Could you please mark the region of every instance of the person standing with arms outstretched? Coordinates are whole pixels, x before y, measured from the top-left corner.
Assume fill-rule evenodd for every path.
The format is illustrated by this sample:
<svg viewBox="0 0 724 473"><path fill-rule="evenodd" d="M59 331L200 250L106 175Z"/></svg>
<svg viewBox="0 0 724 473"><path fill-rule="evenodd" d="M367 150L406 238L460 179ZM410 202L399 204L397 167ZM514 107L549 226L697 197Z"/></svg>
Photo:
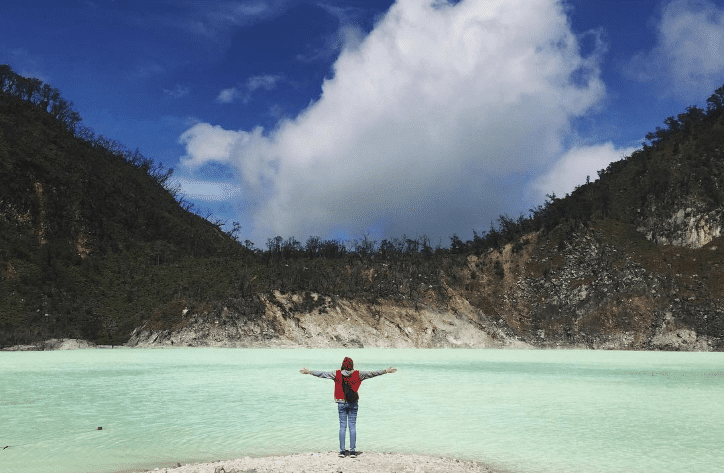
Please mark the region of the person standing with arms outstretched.
<svg viewBox="0 0 724 473"><path fill-rule="evenodd" d="M301 369L300 373L313 375L321 378L335 380L334 399L338 406L340 425L339 434L340 456L346 456L345 442L347 426L349 427L350 437L350 456L355 457L360 453L356 451L356 421L358 409L358 396L357 392L363 380L384 374L397 372L396 368L391 367L384 370L372 371L360 371L354 370L353 360L345 356L340 370L333 372L312 371L306 368Z"/></svg>

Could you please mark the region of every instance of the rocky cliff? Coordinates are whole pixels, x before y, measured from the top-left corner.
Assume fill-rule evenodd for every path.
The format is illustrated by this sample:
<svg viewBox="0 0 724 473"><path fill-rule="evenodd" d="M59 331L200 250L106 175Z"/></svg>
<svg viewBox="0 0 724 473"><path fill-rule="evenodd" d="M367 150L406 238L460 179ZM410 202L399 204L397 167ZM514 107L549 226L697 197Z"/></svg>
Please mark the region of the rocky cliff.
<svg viewBox="0 0 724 473"><path fill-rule="evenodd" d="M651 243L630 225L605 220L589 226L581 226L565 240L541 238L536 234L527 235L520 241L480 255L467 255L465 263L440 276L441 285L430 289L418 301L382 300L372 303L311 294L273 292L259 295L254 314L243 308L250 302L238 301L200 311L178 306L181 317L174 326L153 329L153 322L136 329L128 342L129 346L183 346L426 347L512 347L689 350L722 350L724 311L722 302L724 257L719 236L696 248ZM670 233L678 234L686 229L673 226ZM689 226L689 220L681 219L681 225Z"/></svg>
<svg viewBox="0 0 724 473"><path fill-rule="evenodd" d="M721 235L724 213L724 209L720 208L708 209L706 204L695 199L688 198L677 204L669 218L657 218L655 205L650 209L646 218L642 218L637 230L646 236L646 238L658 244L679 246L697 249L705 246Z"/></svg>
<svg viewBox="0 0 724 473"><path fill-rule="evenodd" d="M175 327L168 329L137 328L132 335L127 345L136 347L165 346L284 347L308 347L315 348L338 347L433 348L460 347L523 347L527 345L486 317L460 297L455 307L441 308L426 307L416 309L388 301L380 301L374 304L345 300L338 300L313 294L305 296L313 301L314 308L310 308L303 295L275 293L258 296L263 308L258 317L249 318L226 306L212 309L199 313L188 312L185 307L182 322Z"/></svg>

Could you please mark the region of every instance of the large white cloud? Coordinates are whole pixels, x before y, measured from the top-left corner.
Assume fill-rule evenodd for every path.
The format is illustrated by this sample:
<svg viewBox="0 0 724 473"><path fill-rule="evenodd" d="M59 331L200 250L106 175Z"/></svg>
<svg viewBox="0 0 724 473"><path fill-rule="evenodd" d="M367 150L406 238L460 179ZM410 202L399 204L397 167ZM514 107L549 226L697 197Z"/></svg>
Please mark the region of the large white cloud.
<svg viewBox="0 0 724 473"><path fill-rule="evenodd" d="M710 92L722 85L724 73L724 10L709 1L695 0L674 0L664 6L658 25L658 34L657 45L649 52L638 53L633 59L630 73L639 80L663 82L668 91L686 99L697 98Z"/></svg>
<svg viewBox="0 0 724 473"><path fill-rule="evenodd" d="M278 234L296 236L345 234L356 236L368 231L376 235L426 234L445 238L455 233L466 235L495 219L501 211L518 208L518 197L510 185L550 164L560 152L572 118L583 114L602 99L604 88L598 74L598 56L582 57L561 2L550 0L464 0L453 6L439 1L399 0L357 46L343 49L334 65L334 77L324 82L321 97L294 119L281 122L275 130L230 131L199 123L181 137L187 148L187 165L197 166L211 160L230 163L238 170L251 213L245 216L253 238L261 239Z"/></svg>

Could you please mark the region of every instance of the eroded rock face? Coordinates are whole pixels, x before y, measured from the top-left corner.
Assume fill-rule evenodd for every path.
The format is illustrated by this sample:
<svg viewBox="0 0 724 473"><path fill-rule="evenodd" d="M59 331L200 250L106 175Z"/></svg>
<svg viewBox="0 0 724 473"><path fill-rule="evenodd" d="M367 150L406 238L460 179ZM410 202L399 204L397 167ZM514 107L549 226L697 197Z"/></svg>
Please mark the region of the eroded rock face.
<svg viewBox="0 0 724 473"><path fill-rule="evenodd" d="M127 345L136 347L155 346L300 347L324 348L329 347L439 348L444 347L523 347L528 345L507 335L486 320L481 323L478 312L463 300L457 301L458 309L455 313L423 308L405 307L395 303L381 301L375 304L342 300L312 295L317 301L316 307L309 309L301 295L275 293L261 297L265 305L264 313L256 319L241 316L225 307L205 314L196 315L190 314L189 322L177 330L151 330L143 327L135 330Z"/></svg>
<svg viewBox="0 0 724 473"><path fill-rule="evenodd" d="M520 279L516 296L519 304L529 307L528 323L536 336L538 346L585 346L593 348L644 348L647 340L646 334L656 317L656 309L651 298L659 284L639 265L620 254L617 250L600 242L590 232L582 231L577 235L579 245L570 246L552 255L541 255L540 263L550 266L543 277L529 276Z"/></svg>
<svg viewBox="0 0 724 473"><path fill-rule="evenodd" d="M95 343L80 339L50 339L45 341L36 343L31 345L18 345L6 348L3 350L10 351L37 351L60 350L70 350L92 348L96 347Z"/></svg>
<svg viewBox="0 0 724 473"><path fill-rule="evenodd" d="M657 328L655 334L651 340L651 345L659 349L665 350L684 351L711 351L712 340L708 337L704 336L698 336L695 330L687 327L682 327L676 320L671 312L666 312L662 323Z"/></svg>
<svg viewBox="0 0 724 473"><path fill-rule="evenodd" d="M666 219L658 219L654 217L649 217L636 229L647 237L646 238L658 244L679 246L691 248L700 248L706 245L716 238L721 236L723 217L722 209L706 211L701 204L679 209Z"/></svg>

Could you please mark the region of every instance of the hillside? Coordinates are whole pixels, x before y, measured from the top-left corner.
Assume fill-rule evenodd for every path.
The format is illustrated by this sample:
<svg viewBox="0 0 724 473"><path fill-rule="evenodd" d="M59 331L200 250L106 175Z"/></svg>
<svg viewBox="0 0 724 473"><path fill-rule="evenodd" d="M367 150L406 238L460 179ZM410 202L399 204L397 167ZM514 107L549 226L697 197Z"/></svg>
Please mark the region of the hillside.
<svg viewBox="0 0 724 473"><path fill-rule="evenodd" d="M150 160L79 126L80 116L64 101L59 108L42 101L43 94L21 93L5 79L0 92L0 346L34 343L51 338L82 338L98 343L138 346L195 345L246 346L396 346L400 347L513 346L694 350L723 350L724 329L724 242L721 237L724 166L724 87L711 96L707 111L691 107L648 136L645 148L599 172L599 179L582 185L566 197L551 196L545 204L516 219L502 215L496 225L466 241L452 234L450 248L432 247L426 236L347 242L310 237L304 244L291 237L269 238L265 250L239 244L217 226L186 210L174 191L166 186L170 171L164 172ZM4 76L19 80L10 70Z"/></svg>
<svg viewBox="0 0 724 473"><path fill-rule="evenodd" d="M206 220L183 209L164 184L170 174L153 165L152 161L102 137L97 137L79 125L80 117L54 90L16 75L6 67L0 70L0 205L0 345L27 343L54 337L77 337L107 343L122 343L136 324L149 315L162 299L171 297L169 283L170 264L188 260L207 261L229 257L240 250L239 245ZM40 92L45 91L56 100L49 103Z"/></svg>

